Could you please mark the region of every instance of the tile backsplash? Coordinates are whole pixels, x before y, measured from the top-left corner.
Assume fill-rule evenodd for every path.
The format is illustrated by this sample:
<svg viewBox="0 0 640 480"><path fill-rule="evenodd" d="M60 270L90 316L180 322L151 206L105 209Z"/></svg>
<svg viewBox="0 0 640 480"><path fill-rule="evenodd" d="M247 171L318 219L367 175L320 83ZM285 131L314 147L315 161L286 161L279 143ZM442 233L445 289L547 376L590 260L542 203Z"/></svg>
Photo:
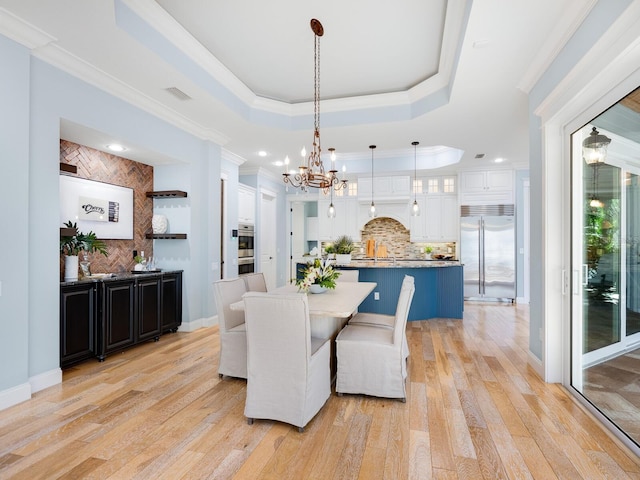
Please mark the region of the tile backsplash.
<svg viewBox="0 0 640 480"><path fill-rule="evenodd" d="M452 255L457 259L456 246L456 242L440 243L415 243L410 241L410 231L399 222L394 219L386 217L372 219L364 227L361 233L361 242L354 242L355 248L351 258L366 258L366 248L368 240L374 240L377 246L385 246L388 257L394 257L397 259L422 259L425 257L424 250L426 246L431 246L433 250L431 255L438 254L443 254ZM328 242L324 242L323 247Z"/></svg>

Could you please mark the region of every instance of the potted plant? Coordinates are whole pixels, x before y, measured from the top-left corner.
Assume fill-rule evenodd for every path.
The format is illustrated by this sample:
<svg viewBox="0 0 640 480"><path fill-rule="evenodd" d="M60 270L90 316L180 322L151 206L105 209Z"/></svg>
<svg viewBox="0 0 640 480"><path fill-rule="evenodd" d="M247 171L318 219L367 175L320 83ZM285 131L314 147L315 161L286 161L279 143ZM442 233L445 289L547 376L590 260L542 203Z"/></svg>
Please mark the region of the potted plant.
<svg viewBox="0 0 640 480"><path fill-rule="evenodd" d="M324 247L324 251L326 254L328 259L335 259L336 249L334 244L330 243Z"/></svg>
<svg viewBox="0 0 640 480"><path fill-rule="evenodd" d="M63 225L66 227L72 228L76 231L75 235L69 236L64 236L60 238L60 252L65 255L65 270L64 277L65 281L73 281L78 279L78 255L82 252L90 253L95 252L108 256L105 242L98 239L95 233L90 230L87 234L78 231L76 223L69 221ZM88 261L85 269L88 273Z"/></svg>
<svg viewBox="0 0 640 480"><path fill-rule="evenodd" d="M426 246L424 249L425 255L425 259L429 260L430 258L431 260L431 256L433 249L431 246Z"/></svg>
<svg viewBox="0 0 640 480"><path fill-rule="evenodd" d="M338 237L334 243L336 254L336 264L349 264L351 261L351 254L354 249L354 245L350 236L344 235Z"/></svg>

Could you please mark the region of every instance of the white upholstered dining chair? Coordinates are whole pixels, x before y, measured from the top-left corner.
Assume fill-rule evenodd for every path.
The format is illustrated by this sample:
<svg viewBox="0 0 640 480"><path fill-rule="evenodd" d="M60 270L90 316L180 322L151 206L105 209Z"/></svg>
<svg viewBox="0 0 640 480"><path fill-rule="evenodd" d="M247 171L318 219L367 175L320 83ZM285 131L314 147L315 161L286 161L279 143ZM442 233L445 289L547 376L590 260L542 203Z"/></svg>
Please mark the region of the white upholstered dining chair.
<svg viewBox="0 0 640 480"><path fill-rule="evenodd" d="M243 311L231 310L230 305L236 302L242 301L242 296L247 292L245 282L242 278L236 278L216 281L213 285L219 325L220 339L219 362L218 373L220 377L224 375L247 379L247 347L245 323L245 315Z"/></svg>
<svg viewBox="0 0 640 480"><path fill-rule="evenodd" d="M267 288L266 283L264 276L262 272L254 273L243 275L247 291L267 292Z"/></svg>
<svg viewBox="0 0 640 480"><path fill-rule="evenodd" d="M329 397L331 392L330 367L330 339L311 338L308 301L306 294L296 293L281 295L258 292L248 292L244 297L247 338L247 393L244 413L251 425L254 419L269 419L284 422L298 427L301 432L307 423L314 417Z"/></svg>
<svg viewBox="0 0 640 480"><path fill-rule="evenodd" d="M414 282L403 282L399 297L393 329L379 325L349 324L339 334L336 339L337 367L336 394L341 395L345 393L360 394L389 398L398 398L406 402L406 389L407 365L404 347L406 341L405 330L408 314L415 290Z"/></svg>

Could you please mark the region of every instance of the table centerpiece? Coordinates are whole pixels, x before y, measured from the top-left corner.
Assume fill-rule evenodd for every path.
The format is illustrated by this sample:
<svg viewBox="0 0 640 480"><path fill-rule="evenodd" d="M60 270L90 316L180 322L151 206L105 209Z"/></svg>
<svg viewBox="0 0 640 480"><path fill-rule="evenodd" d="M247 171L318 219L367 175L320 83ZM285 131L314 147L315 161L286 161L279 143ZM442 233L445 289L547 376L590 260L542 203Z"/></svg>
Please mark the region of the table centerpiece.
<svg viewBox="0 0 640 480"><path fill-rule="evenodd" d="M304 268L300 269L302 276L295 282L300 291L315 293L323 293L330 289L336 288L336 279L340 276L340 272L335 270L328 260L324 260L317 258L312 262L308 262Z"/></svg>

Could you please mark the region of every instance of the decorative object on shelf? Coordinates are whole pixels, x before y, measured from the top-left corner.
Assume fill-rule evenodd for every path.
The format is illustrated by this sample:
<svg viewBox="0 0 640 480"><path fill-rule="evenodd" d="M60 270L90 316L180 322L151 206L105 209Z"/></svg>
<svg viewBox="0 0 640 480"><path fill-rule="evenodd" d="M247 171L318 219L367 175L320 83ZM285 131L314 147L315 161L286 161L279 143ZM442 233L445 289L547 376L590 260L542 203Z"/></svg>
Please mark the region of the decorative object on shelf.
<svg viewBox="0 0 640 480"><path fill-rule="evenodd" d="M320 123L320 38L324 32L321 22L316 19L311 19L310 24L314 37L314 129L311 153L307 159L307 164L299 167L299 173L289 173L289 157L284 158L285 170L283 174L283 180L285 184L307 191L310 187L322 189L326 195L330 189L339 190L345 188L347 183L346 179L340 180L337 176L337 171L335 167L335 148L329 148L331 155L331 169L326 173L321 156ZM306 157L306 149L302 148L301 156Z"/></svg>
<svg viewBox="0 0 640 480"><path fill-rule="evenodd" d="M93 231L89 231L87 234L78 231L76 223L69 221L64 224L66 228L73 229L75 234L67 236L61 236L60 241L60 252L65 255L65 268L64 277L65 281L73 281L78 280L78 269L79 265L78 256L81 252L91 253L96 252L109 256L104 241L98 239Z"/></svg>
<svg viewBox="0 0 640 480"><path fill-rule="evenodd" d="M134 260L136 263L134 267L134 271L138 272L147 270L147 261L144 255L144 251L141 251L141 254L134 257Z"/></svg>
<svg viewBox="0 0 640 480"><path fill-rule="evenodd" d="M605 161L607 152L608 145L611 143L611 139L606 136L599 133L595 126L593 127L591 132L587 138L583 142L583 158L587 164L593 164L602 163Z"/></svg>
<svg viewBox="0 0 640 480"><path fill-rule="evenodd" d="M371 150L371 204L369 212L369 218L376 218L376 210L374 202L374 150L376 147L376 145L370 145L369 147Z"/></svg>
<svg viewBox="0 0 640 480"><path fill-rule="evenodd" d="M415 141L411 143L414 147L414 183L413 181L414 201L411 210L411 216L420 216L420 210L419 206L417 202L417 146L420 142Z"/></svg>
<svg viewBox="0 0 640 480"><path fill-rule="evenodd" d="M328 289L334 289L336 286L336 279L340 276L340 272L336 271L331 264L326 260L322 260L317 258L312 262L308 262L304 268L299 271L304 275L295 282L301 291L315 293L323 293ZM321 290L316 287L311 289L312 284L324 288L324 291L312 291L315 290Z"/></svg>
<svg viewBox="0 0 640 480"><path fill-rule="evenodd" d="M166 215L154 214L152 218L152 230L154 234L163 234L167 232L168 226L168 221Z"/></svg>
<svg viewBox="0 0 640 480"><path fill-rule="evenodd" d="M334 247L336 252L336 263L343 265L351 263L351 255L354 249L354 245L350 236L344 235L338 237L334 243Z"/></svg>

